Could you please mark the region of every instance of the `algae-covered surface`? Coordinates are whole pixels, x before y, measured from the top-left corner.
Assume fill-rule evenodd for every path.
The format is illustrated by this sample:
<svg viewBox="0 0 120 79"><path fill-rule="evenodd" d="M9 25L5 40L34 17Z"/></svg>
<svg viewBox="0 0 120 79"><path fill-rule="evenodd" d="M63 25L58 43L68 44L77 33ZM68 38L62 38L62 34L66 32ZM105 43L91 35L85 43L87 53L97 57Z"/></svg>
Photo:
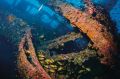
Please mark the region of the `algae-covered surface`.
<svg viewBox="0 0 120 79"><path fill-rule="evenodd" d="M119 41L120 43L120 23L119 25L120 17L120 0L1 0L0 3L0 79L120 79L120 61L119 63L120 57L119 50L120 46Z"/></svg>

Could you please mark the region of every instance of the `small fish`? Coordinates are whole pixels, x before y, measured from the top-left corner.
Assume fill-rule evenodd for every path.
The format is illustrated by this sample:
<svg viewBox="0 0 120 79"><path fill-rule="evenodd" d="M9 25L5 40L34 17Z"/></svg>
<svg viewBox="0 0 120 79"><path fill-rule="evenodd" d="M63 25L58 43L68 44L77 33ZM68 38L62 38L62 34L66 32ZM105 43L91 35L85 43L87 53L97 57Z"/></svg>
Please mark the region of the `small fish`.
<svg viewBox="0 0 120 79"><path fill-rule="evenodd" d="M40 39L44 39L45 38L44 34L40 36Z"/></svg>

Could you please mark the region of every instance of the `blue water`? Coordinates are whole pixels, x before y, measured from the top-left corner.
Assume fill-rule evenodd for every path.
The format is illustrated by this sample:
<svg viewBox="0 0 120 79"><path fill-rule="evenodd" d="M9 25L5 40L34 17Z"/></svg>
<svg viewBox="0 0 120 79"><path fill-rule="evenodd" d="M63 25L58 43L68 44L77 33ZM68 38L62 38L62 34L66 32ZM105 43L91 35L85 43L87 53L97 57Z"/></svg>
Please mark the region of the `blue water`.
<svg viewBox="0 0 120 79"><path fill-rule="evenodd" d="M46 0L15 0L0 0L0 8L2 8L7 11L7 10L14 14L18 17L24 19L26 21L30 24L35 25L31 27L34 28L35 28L39 31L40 29L41 34L45 34L46 35L46 39L50 40L65 34L70 32L74 30L73 29L69 23L67 22L66 21L62 16L57 13L52 9L50 7L46 6ZM104 7L109 13L113 21L115 21L117 29L118 29L118 33L120 33L120 0L92 0L96 5L100 5ZM13 63L13 59L12 61L11 58L14 57L11 49L7 49L9 50L7 52L6 49L3 49L9 47L5 45L5 41L4 43L0 43L1 50L0 48L0 50L4 53L0 53L0 60L1 60L3 64L2 63L3 67L5 65L11 66L10 62L11 63ZM64 0L66 1L74 6L78 8L80 8L84 7L83 1L81 0ZM85 39L80 39L82 40L76 40L76 43L83 48L85 47L87 43ZM14 67L9 67L7 72L6 68L4 72L4 73L8 72L10 69L10 72L6 74L9 74L11 71L13 74L12 68ZM55 35L51 33L56 32L56 35ZM43 31L41 33L41 29L42 27ZM85 45L84 47L80 45ZM12 79L14 78L10 76L11 78ZM1 40L3 40L2 37ZM8 62L6 61L9 60ZM3 62L4 60L4 64ZM47 0L48 1L50 0ZM1 47L2 46L4 47Z"/></svg>
<svg viewBox="0 0 120 79"><path fill-rule="evenodd" d="M42 22L45 27L46 27L46 26L54 29L61 26L60 25L62 22L63 24L64 19L62 19L62 17L54 12L53 10L45 5L46 0L39 0L40 1L34 0L3 0L4 4L5 3L11 6L12 9L13 7L13 9L18 11L22 13L20 14L27 14L33 16L37 16L39 17L34 20L38 19L36 20L38 21L39 19L39 22ZM120 15L120 0L91 0L96 4L98 4L103 6L108 9L112 19L117 23L117 27L119 31L117 32L120 32L120 23L119 25L120 17L119 19ZM64 0L66 1L77 7L84 7L83 0ZM57 19L53 18L56 17L57 17ZM71 27L70 25L67 27ZM0 1L1 4L2 2L2 1ZM9 6L8 9L10 8ZM49 27L48 25L49 23ZM47 0L48 1L50 0Z"/></svg>

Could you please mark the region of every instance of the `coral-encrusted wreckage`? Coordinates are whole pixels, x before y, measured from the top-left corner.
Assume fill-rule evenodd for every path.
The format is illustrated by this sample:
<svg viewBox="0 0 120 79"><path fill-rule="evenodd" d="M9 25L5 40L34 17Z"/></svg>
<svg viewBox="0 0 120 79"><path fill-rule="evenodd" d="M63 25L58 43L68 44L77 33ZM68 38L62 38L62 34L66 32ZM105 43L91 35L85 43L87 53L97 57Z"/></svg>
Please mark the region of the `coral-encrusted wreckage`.
<svg viewBox="0 0 120 79"><path fill-rule="evenodd" d="M35 53L35 50L33 46L31 38L31 33L29 29L23 38L22 38L20 43L19 46L18 62L18 66L20 73L23 77L24 79L24 77L29 79L33 78L31 79L51 79L49 75L48 75L39 63L39 62Z"/></svg>
<svg viewBox="0 0 120 79"><path fill-rule="evenodd" d="M89 0L85 0L86 5L87 3L86 9L84 12L66 3L63 3L56 6L60 9L60 11L65 18L70 21L71 24L75 27L76 27L87 36L91 40L92 44L92 48L93 48L98 51L94 51L90 49L86 49L76 53L64 54L53 56L52 57L50 56L45 58L45 54L42 52L38 53L38 59L34 48L34 47L32 43L32 36L29 29L26 33L22 39L21 40L19 44L18 64L19 75L20 74L23 78L27 79L71 79L79 79L80 77L81 76L76 76L78 74L89 72L90 72L90 69L89 68L85 68L83 63L89 60L89 58L93 58L96 57L96 59L100 59L101 64L107 65L110 66L116 63L114 58L117 54L117 51L116 44L114 41L114 35L113 35L110 30L113 28L109 28L108 24L109 25L106 14L100 12L102 9L101 10L99 6L99 11ZM47 45L46 49L49 49L43 52L46 52L48 54L50 48L51 49L55 48L59 49L60 46L64 46L64 43L70 41L70 40L74 41L76 39L81 37L81 34L79 33L70 33L70 34L60 37L49 42L48 47ZM79 67L80 71L79 72L75 72L75 75L72 73L77 70L73 70L70 74L69 68L70 70L68 62L69 63L73 63L74 61L75 67ZM62 76L58 78L58 73L59 75L61 70L68 72L67 76ZM102 24L101 21L107 22L106 24ZM46 47L42 45L41 49ZM63 63L63 61L67 62L67 63ZM96 56L99 55L99 57ZM56 66L59 65L59 67ZM105 17L100 17L103 16ZM75 66L78 65L80 66Z"/></svg>
<svg viewBox="0 0 120 79"><path fill-rule="evenodd" d="M113 57L112 56L116 54L116 46L114 42L113 36L104 25L101 24L96 20L92 18L90 17L92 17L89 13L93 13L92 12L88 12L88 13L84 12L81 11L67 4L63 4L59 6L63 14L63 16L64 16L69 20L71 24L77 27L90 38L93 43L93 46L100 51L103 56L103 60L100 62L106 64L111 64L115 61L113 61Z"/></svg>

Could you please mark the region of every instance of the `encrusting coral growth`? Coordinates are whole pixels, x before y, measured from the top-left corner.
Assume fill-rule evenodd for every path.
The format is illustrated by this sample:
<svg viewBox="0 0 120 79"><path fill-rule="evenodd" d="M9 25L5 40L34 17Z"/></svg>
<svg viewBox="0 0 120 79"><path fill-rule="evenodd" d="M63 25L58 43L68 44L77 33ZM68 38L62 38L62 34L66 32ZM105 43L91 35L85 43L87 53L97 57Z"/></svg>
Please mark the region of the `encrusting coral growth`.
<svg viewBox="0 0 120 79"><path fill-rule="evenodd" d="M77 79L81 78L82 74L86 74L90 72L92 73L94 72L92 68L88 65L89 64L85 65L85 62L90 63L91 59L94 59L94 61L99 61L97 57L97 52L93 50L87 49L85 50L84 50L80 52L77 53L63 54L50 57L48 57L43 54L47 53L43 51L42 50L38 52L38 59L46 71L47 72L49 73L52 79L75 79L79 78ZM99 63L94 66L100 66ZM74 67L75 68L71 68L72 64ZM98 71L99 73L99 70Z"/></svg>
<svg viewBox="0 0 120 79"><path fill-rule="evenodd" d="M32 38L30 31L31 30L28 30L25 35L21 40L21 41L19 45L19 50L18 59L17 63L20 75L24 78L27 79L25 78L30 79L52 79L50 77L45 71L40 64L36 56L34 48L32 43L31 36Z"/></svg>
<svg viewBox="0 0 120 79"><path fill-rule="evenodd" d="M78 33L72 32L68 34L67 34L52 40L48 41L42 46L38 49L45 49L49 51L49 49L58 48L61 46L64 46L64 43L71 41L75 41L75 39L82 38L83 37L81 33Z"/></svg>
<svg viewBox="0 0 120 79"><path fill-rule="evenodd" d="M60 8L60 11L65 18L70 21L70 23L76 27L82 32L87 35L93 44L93 46L91 46L100 52L100 53L93 51L89 49L84 50L76 53L73 52L69 54L63 54L50 57L45 56L42 52L38 53L36 57L36 55L32 42L32 36L29 29L24 36L21 40L19 44L19 48L18 61L18 70L21 76L26 79L26 78L31 79L74 79L79 79L81 76L81 74L85 74L91 72L92 70L88 67L84 67L89 65L85 63L89 63L88 62L90 58L93 58L96 65L95 61L99 62L99 57L101 57L101 62L102 64L97 63L99 66L95 66L96 68L100 66L100 70L101 66L103 63L105 65L110 65L110 66L115 63L114 57L117 53L117 50L113 35L108 27L109 23L107 23L105 25L100 22L100 20L106 21L104 20L108 17L107 16L103 15L104 16L106 17L102 18L102 13L99 13L99 12L95 6L89 1L91 0L85 0L85 4L87 4L86 9L85 11L80 11L79 9L75 8L72 6L65 3L62 3L56 6ZM66 35L53 40L48 46L48 48L60 47L62 45L70 40L75 40L75 39L80 37L80 34L78 33L76 34L73 33ZM60 77L58 77L58 75L63 75ZM71 68L71 63L72 65L73 68ZM10 16L10 19L12 22L11 18ZM43 37L44 36L40 37L43 38ZM96 55L99 54L99 56Z"/></svg>
<svg viewBox="0 0 120 79"><path fill-rule="evenodd" d="M116 55L117 51L116 46L114 41L113 36L104 25L101 24L96 20L92 18L91 19L92 15L91 17L90 14L79 10L75 8L70 5L66 4L62 3L64 4L60 4L59 6L60 10L63 14L63 16L67 18L70 22L73 25L77 27L84 33L88 36L93 43L94 44L93 46L101 52L101 54L103 57L101 61L101 63L108 65L110 65L114 63L114 61L113 56ZM87 11L91 13L93 12L89 11ZM94 11L93 9L92 11Z"/></svg>

